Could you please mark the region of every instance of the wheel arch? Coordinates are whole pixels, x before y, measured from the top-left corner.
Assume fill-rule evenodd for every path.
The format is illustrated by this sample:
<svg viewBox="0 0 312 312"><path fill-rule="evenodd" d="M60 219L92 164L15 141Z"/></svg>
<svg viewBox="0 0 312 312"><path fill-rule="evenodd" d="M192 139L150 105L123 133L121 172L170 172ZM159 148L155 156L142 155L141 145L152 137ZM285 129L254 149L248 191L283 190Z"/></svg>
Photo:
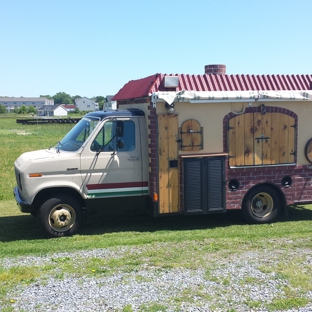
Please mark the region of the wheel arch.
<svg viewBox="0 0 312 312"><path fill-rule="evenodd" d="M68 187L55 187L51 188L47 188L42 190L37 194L36 195L33 202L33 206L35 207L33 215L34 214L36 214L38 210L44 201L55 194L64 194L69 195L75 198L80 203L81 207L85 207L85 201L82 197L80 193L76 190L72 188Z"/></svg>
<svg viewBox="0 0 312 312"><path fill-rule="evenodd" d="M242 207L243 207L247 199L249 194L256 188L261 187L263 186L272 188L275 191L279 198L280 202L280 213L285 211L287 204L287 202L286 197L284 193L279 187L274 184L270 183L260 183L251 187L245 194L242 201Z"/></svg>

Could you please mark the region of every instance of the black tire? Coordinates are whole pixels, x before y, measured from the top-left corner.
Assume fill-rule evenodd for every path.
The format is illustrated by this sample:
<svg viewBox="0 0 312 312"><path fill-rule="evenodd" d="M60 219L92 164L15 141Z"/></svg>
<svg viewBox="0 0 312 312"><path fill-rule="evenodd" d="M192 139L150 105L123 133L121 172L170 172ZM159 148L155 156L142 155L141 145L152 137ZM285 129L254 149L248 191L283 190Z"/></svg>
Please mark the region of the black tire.
<svg viewBox="0 0 312 312"><path fill-rule="evenodd" d="M278 195L276 191L271 187L267 185L260 185L251 190L246 196L243 202L242 209L243 215L246 221L250 223L266 223L273 222L277 218L280 208L281 203Z"/></svg>
<svg viewBox="0 0 312 312"><path fill-rule="evenodd" d="M46 201L42 204L39 210L37 215L40 225L47 236L51 237L55 237L70 236L75 234L78 230L82 222L83 217L82 208L78 201L74 198L70 196L61 194L57 194Z"/></svg>

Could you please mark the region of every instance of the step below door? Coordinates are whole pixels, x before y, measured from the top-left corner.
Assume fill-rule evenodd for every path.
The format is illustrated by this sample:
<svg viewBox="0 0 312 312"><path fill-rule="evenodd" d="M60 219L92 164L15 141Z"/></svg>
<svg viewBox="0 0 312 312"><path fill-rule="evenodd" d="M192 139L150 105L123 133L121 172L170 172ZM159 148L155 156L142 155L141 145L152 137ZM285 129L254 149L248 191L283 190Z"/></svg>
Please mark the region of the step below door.
<svg viewBox="0 0 312 312"><path fill-rule="evenodd" d="M203 213L201 214L216 212L221 212L225 211L225 157L206 157L202 158L186 158L183 160L184 178L184 209L186 213Z"/></svg>

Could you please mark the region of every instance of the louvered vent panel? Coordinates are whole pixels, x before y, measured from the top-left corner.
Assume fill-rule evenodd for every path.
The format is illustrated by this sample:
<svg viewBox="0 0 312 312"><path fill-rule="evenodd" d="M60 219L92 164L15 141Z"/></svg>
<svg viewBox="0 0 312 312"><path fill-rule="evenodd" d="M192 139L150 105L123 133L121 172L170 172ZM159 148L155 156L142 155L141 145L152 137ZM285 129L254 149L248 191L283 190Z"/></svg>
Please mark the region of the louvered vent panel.
<svg viewBox="0 0 312 312"><path fill-rule="evenodd" d="M223 207L223 191L222 193L223 183L222 179L223 175L222 173L223 171L223 159L217 158L219 159L209 159L208 174L208 190L209 188L208 197L208 202L209 210L214 209L219 209Z"/></svg>
<svg viewBox="0 0 312 312"><path fill-rule="evenodd" d="M184 160L184 205L186 213L213 213L217 211L225 211L225 186L224 182L225 178L225 157L204 157L202 158L190 158Z"/></svg>
<svg viewBox="0 0 312 312"><path fill-rule="evenodd" d="M184 182L185 188L185 207L186 211L202 211L203 209L202 205L201 178L201 161L198 159L189 159L185 161L185 184Z"/></svg>

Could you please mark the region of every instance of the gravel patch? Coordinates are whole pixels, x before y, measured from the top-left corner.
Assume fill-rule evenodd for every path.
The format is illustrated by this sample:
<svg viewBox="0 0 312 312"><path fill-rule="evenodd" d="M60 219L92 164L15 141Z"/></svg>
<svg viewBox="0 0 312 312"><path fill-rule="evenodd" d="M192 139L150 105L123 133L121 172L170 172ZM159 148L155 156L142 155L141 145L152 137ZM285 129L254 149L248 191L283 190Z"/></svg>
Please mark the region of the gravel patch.
<svg viewBox="0 0 312 312"><path fill-rule="evenodd" d="M292 259L291 253L288 259L283 259L283 252L263 250L258 252L245 252L227 259L222 259L218 261L206 259L212 263L207 270L207 266L195 269L173 268L167 269L142 265L130 272L119 271L112 274L91 274L86 277L82 277L74 274L65 274L60 278L45 276L29 285L19 285L8 294L8 298L12 298L11 308L15 311L75 312L84 311L122 311L128 309L127 311L149 311L154 307L153 311L185 311L189 312L198 311L267 311L264 306L279 298L285 298L283 286L289 286L288 281L271 270L263 273L262 267L271 268L279 262L286 263ZM10 268L20 266L42 266L53 263L57 259L63 259L67 257L78 263L87 258L119 258L131 253L142 253L142 247L123 247L116 249L99 249L88 251L79 251L72 253L60 253L47 256L37 257L31 256L12 259L2 259L0 265L5 268ZM288 312L305 312L312 311L312 291L303 295L311 301L308 306L298 309L288 310ZM303 249L299 251L304 260L303 265L312 265L311 250ZM293 255L298 254L298 250L292 250Z"/></svg>
<svg viewBox="0 0 312 312"><path fill-rule="evenodd" d="M0 260L0 265L5 268L10 268L20 266L42 266L47 264L51 264L53 261L57 261L59 259L63 259L68 258L72 259L89 258L116 258L123 257L125 253L130 249L126 247L121 247L113 250L109 249L98 249L83 251L69 252L65 252L57 253L47 256L27 256L12 258L5 258Z"/></svg>

